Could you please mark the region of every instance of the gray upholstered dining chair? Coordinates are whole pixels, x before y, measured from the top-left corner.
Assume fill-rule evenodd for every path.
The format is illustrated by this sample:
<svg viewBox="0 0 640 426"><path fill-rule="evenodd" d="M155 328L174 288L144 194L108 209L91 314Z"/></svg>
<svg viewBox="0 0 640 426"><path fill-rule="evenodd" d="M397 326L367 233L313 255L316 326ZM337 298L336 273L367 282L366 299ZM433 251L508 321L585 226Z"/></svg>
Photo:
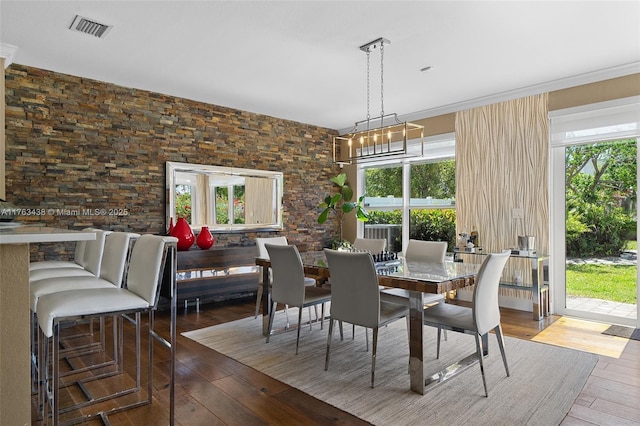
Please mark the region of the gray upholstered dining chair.
<svg viewBox="0 0 640 426"><path fill-rule="evenodd" d="M352 246L357 249L367 251L373 254L377 254L384 251L386 247L386 239L357 238L354 241Z"/></svg>
<svg viewBox="0 0 640 426"><path fill-rule="evenodd" d="M265 247L265 244L283 245L288 245L287 238L283 236L278 237L256 238L257 257L263 259L269 259L269 255ZM259 281L257 290L256 299L255 313L254 318L257 318L258 315L263 294L263 274L262 267L260 267ZM269 273L270 281L272 278L272 272ZM285 308L285 315L287 315L286 306ZM288 323L288 316L287 318L287 325ZM269 282L268 285L272 285Z"/></svg>
<svg viewBox="0 0 640 426"><path fill-rule="evenodd" d="M440 336L441 330L449 330L474 335L476 343L476 354L478 358L486 397L488 393L483 363L483 349L481 343L481 337L487 334L491 331L495 331L507 376L510 375L507 362L500 320L500 314L498 300L499 281L505 265L510 255L509 251L489 254L482 264L479 270L474 290L471 308L452 304L440 304L424 310L424 324L438 328L437 353L438 359L440 352Z"/></svg>
<svg viewBox="0 0 640 426"><path fill-rule="evenodd" d="M269 343L277 303L299 308L296 347L296 354L298 354L299 342L303 307L322 305L321 321L324 321L324 303L331 301L331 290L315 286L306 285L304 269L300 255L295 245L278 245L264 244L270 259L273 276L272 289L272 304L270 312L266 342ZM311 317L309 323L311 327Z"/></svg>
<svg viewBox="0 0 640 426"><path fill-rule="evenodd" d="M335 321L345 322L372 329L373 334L371 370L371 387L374 388L375 378L375 369L378 333L379 328L408 315L408 308L404 305L388 303L381 300L376 269L371 254L363 252L347 252L325 249L328 265L332 279L331 294L330 320L325 363L325 372L329 368L329 363L333 329Z"/></svg>
<svg viewBox="0 0 640 426"><path fill-rule="evenodd" d="M440 263L444 262L448 244L446 241L427 241L410 239L405 253L405 259L409 262L419 262Z"/></svg>
<svg viewBox="0 0 640 426"><path fill-rule="evenodd" d="M444 264L447 247L447 242L443 241L425 241L410 239L404 256L407 263L418 262ZM393 303L400 303L409 305L409 291L402 289L384 289L381 296L385 301ZM423 303L425 306L439 303L444 303L444 298L442 294L433 294L423 293Z"/></svg>
<svg viewBox="0 0 640 426"><path fill-rule="evenodd" d="M269 255L265 247L265 244L283 245L288 245L287 238L283 236L277 237L256 238L256 245L258 252L257 257L263 259L269 259ZM256 300L255 314L253 318L257 318L258 315L263 294L263 274L262 267L260 267L259 279ZM305 277L305 285L311 286L316 284L316 280L309 277ZM287 327L289 327L289 319L286 304L284 308L287 323ZM272 272L269 270L269 275L270 279L269 286L271 286L272 278ZM316 312L316 320L317 318L317 310Z"/></svg>

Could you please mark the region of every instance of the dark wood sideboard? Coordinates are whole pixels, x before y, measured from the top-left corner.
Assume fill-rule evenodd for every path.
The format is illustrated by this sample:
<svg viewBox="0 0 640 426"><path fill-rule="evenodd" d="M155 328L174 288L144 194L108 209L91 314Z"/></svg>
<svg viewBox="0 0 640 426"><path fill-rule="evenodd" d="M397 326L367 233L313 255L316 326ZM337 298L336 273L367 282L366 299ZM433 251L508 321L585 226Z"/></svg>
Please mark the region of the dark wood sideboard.
<svg viewBox="0 0 640 426"><path fill-rule="evenodd" d="M255 295L257 290L260 268L256 266L255 259L257 251L256 246L217 247L206 250L201 250L197 248L177 252L177 283L178 307L182 306L186 308L188 304L195 304L198 308L201 303L221 301ZM168 298L169 294L168 282L165 277L162 288L161 294L164 298Z"/></svg>

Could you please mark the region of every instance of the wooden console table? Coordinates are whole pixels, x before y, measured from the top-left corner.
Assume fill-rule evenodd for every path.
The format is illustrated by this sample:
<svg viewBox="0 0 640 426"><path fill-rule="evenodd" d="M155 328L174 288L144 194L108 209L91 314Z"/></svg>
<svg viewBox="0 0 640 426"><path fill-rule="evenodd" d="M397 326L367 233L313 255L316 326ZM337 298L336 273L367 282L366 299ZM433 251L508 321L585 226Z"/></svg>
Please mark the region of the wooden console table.
<svg viewBox="0 0 640 426"><path fill-rule="evenodd" d="M190 302L195 304L198 311L200 303L229 300L235 298L243 297L256 293L258 285L259 269L255 264L256 246L238 246L236 247L213 247L207 250L201 250L197 248L177 252L177 274L176 278L178 303L184 303L185 309ZM163 282L162 296L166 295L167 289Z"/></svg>

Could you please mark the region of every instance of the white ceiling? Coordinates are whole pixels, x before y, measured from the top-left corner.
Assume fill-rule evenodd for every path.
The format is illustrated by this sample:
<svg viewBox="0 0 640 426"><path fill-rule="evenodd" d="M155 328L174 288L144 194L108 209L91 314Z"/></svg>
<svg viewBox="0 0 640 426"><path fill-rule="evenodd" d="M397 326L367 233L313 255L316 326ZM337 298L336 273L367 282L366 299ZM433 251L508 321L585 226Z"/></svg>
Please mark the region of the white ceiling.
<svg viewBox="0 0 640 426"><path fill-rule="evenodd" d="M406 116L427 114L429 110L561 80L590 73L615 76L640 70L640 1L222 1L20 1L0 0L0 44L18 47L12 62L74 75L336 129L345 129L366 117L366 55L358 47L382 36L390 40L384 55L384 110ZM67 29L77 14L114 27L103 40ZM371 55L371 117L380 115L380 57L377 51ZM434 67L426 73L419 70L426 66Z"/></svg>

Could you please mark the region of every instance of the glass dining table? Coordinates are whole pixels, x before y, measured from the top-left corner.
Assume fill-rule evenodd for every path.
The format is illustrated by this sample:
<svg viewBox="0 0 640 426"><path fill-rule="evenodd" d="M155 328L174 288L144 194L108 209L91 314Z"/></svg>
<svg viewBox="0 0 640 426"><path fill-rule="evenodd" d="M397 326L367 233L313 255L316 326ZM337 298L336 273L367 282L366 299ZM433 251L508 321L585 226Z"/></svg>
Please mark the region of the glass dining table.
<svg viewBox="0 0 640 426"><path fill-rule="evenodd" d="M407 290L410 296L409 329L409 357L410 387L412 391L423 395L432 388L457 374L457 369L450 366L425 378L425 372L423 320L424 310L422 294L429 293L444 294L448 292L473 285L480 265L469 263L447 261L439 263L407 262L402 258L398 258L375 263L378 274L378 281L380 286ZM325 255L323 251L300 253L306 275L315 278L321 283L329 278L330 274ZM271 306L269 285L264 285L263 292L262 305L263 311L263 335L268 334L268 319ZM261 266L263 273L263 283L269 283L269 273L270 263L268 259L256 258L256 265Z"/></svg>

